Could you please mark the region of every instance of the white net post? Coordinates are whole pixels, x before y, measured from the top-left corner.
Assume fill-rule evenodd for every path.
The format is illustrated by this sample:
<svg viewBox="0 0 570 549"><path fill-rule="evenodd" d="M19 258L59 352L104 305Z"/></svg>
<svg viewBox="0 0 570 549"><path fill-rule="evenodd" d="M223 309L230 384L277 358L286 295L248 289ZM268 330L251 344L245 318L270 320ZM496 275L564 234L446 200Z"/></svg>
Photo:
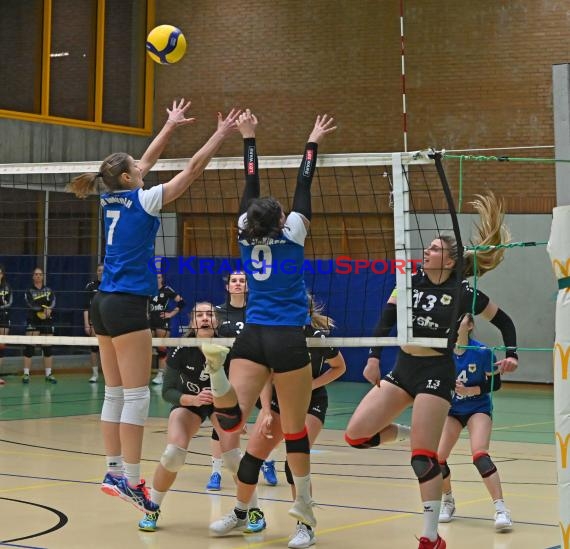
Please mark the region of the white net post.
<svg viewBox="0 0 570 549"><path fill-rule="evenodd" d="M570 205L554 208L548 250L559 287L556 305L555 328L555 338L553 355L554 365L554 410L559 502L559 524L561 532L561 549L570 549L570 468L568 452L570 440L570 383L568 377L569 373L568 369L570 357L570 241L568 237L570 233Z"/></svg>

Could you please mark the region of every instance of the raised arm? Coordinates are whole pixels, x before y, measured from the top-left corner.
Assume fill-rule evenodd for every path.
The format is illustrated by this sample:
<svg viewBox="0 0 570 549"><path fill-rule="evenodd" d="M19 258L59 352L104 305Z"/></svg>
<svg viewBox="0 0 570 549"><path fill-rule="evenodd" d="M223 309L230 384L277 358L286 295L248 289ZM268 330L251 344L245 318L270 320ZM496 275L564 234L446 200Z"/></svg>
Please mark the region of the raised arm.
<svg viewBox="0 0 570 549"><path fill-rule="evenodd" d="M248 109L240 115L237 123L237 127L243 137L244 143L244 164L245 186L243 194L240 201L239 214L240 216L247 211L248 205L251 200L260 196L260 186L258 168L258 159L256 147L255 131L258 123L257 117Z"/></svg>
<svg viewBox="0 0 570 549"><path fill-rule="evenodd" d="M297 183L293 200L292 210L304 216L308 223L311 219L312 214L310 189L316 165L318 144L323 140L326 135L336 130L336 126L334 126L334 119L326 114L322 116L318 115L316 121L305 148L303 159L299 168L297 179Z"/></svg>
<svg viewBox="0 0 570 549"><path fill-rule="evenodd" d="M141 171L143 179L158 160L174 131L178 127L188 125L195 122L195 118L185 118L185 114L190 107L191 103L181 99L178 104L174 99L171 110L167 108L168 118L163 127L153 140L137 164Z"/></svg>
<svg viewBox="0 0 570 549"><path fill-rule="evenodd" d="M517 344L517 337L515 325L509 315L499 308L497 304L489 300L487 305L484 310L479 314L494 325L500 330L506 350L506 357L496 363L499 367L499 373L514 372L518 366L518 356L516 352Z"/></svg>
<svg viewBox="0 0 570 549"><path fill-rule="evenodd" d="M189 162L186 167L171 180L162 186L163 195L162 200L163 205L167 204L175 200L185 192L188 188L202 173L211 159L221 146L225 139L236 129L236 121L241 111L233 108L225 119L218 112L218 125L216 130L206 143L196 152Z"/></svg>

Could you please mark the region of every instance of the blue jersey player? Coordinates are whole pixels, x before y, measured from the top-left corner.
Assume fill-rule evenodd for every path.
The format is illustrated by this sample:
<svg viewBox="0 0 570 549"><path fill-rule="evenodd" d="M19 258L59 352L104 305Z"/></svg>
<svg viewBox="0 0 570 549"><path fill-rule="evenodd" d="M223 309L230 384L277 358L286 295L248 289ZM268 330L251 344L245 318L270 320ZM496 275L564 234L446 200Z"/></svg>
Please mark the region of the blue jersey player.
<svg viewBox="0 0 570 549"><path fill-rule="evenodd" d="M474 320L469 312L462 319L458 332L457 345L481 348L469 349L456 348L454 355L457 376L455 393L444 427L438 450L438 457L443 477L443 495L439 519L440 523L450 522L455 512L455 503L452 495L450 469L446 461L458 439L463 428L468 427L473 461L487 488L495 506L495 528L499 531L511 530L512 526L510 511L505 507L499 475L496 467L489 455L489 448L492 426L492 402L490 393L501 388L501 376L495 365L497 361L492 351L476 340L472 339L470 335L474 327Z"/></svg>
<svg viewBox="0 0 570 549"><path fill-rule="evenodd" d="M308 323L308 304L302 269L304 258L304 244L311 217L311 184L316 164L318 144L336 128L333 119L326 115L318 116L305 148L298 174L291 214L286 216L280 203L272 197L261 198L255 135L258 119L247 109L239 118L238 128L244 140L244 163L246 186L240 203L239 222L239 244L248 287L248 303L246 311L246 324L233 345L229 384L222 366L227 349L203 344L203 350L209 361L214 402L222 428L226 430L240 430L273 371L273 380L281 406L281 421L288 461L296 489L296 499L288 514L311 527L315 526L310 489L310 445L305 423L305 418L311 395L311 373L310 360L303 327ZM210 531L218 535L227 533L236 528L245 528L247 520L247 504L256 485L263 459L248 446L239 466L237 500L234 511L210 525Z"/></svg>
<svg viewBox="0 0 570 549"><path fill-rule="evenodd" d="M174 101L165 124L138 162L126 153L113 153L103 161L97 174L89 173L78 176L70 183L69 190L81 198L97 191L99 181L107 191L100 198L106 241L103 277L91 305L90 316L98 341L105 384L105 394L101 416L101 423L107 462L107 471L101 489L110 495L118 495L141 511L154 512L158 508L148 497L144 482L140 481L140 463L144 426L150 402L149 383L152 353L152 345L149 321L149 298L158 292L156 272L151 268L161 208L181 196L201 174L210 160L228 136L234 131L239 111L232 110L225 119L218 113L218 128L201 149L195 153L184 169L168 182L145 190L143 180L157 161L176 128L193 123L195 119L185 117L191 103L183 100Z"/></svg>

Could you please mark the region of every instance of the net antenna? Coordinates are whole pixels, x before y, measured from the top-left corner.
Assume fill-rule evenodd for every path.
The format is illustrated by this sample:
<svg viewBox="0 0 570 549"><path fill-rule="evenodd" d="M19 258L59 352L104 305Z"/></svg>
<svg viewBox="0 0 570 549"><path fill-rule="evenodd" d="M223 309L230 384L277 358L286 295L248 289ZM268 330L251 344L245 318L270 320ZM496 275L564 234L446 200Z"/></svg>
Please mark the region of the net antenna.
<svg viewBox="0 0 570 549"><path fill-rule="evenodd" d="M422 260L422 252L431 239L448 232L457 239L460 258L463 252L453 200L438 152L427 150L413 152L330 154L319 155L312 191L314 212L305 248L307 289L324 305L326 314L335 320L336 327L327 340L313 339L308 344L350 348L403 345L446 346L447 340L413 337L411 273ZM0 224L13 229L11 235L0 235L0 263L4 263L12 286L18 295L30 284L32 267L46 263L49 283L56 293L56 336L24 336L26 308L17 297L10 334L0 336L0 344L95 345L96 339L84 336L82 315L85 299L80 294L93 275L104 249L98 196L80 200L64 192L66 184L78 174L99 171L99 162L85 162L0 165ZM165 278L185 300L188 309L179 314L180 325L187 324L187 314L196 301L222 302L227 298L223 278L238 264L237 213L244 182L242 157L213 158L202 178L194 183L189 191L162 211L162 228L155 245L161 266L166 264ZM301 155L259 157L262 194L275 196L288 212L291 206ZM369 337L383 307L395 286L398 291L398 336L379 338ZM186 166L188 159L160 159L144 180L147 187L167 181ZM179 332L171 332L174 337L153 339L156 346L180 346ZM184 338L184 345L197 345L195 338ZM230 345L232 340L215 340ZM449 327L450 338L455 327Z"/></svg>

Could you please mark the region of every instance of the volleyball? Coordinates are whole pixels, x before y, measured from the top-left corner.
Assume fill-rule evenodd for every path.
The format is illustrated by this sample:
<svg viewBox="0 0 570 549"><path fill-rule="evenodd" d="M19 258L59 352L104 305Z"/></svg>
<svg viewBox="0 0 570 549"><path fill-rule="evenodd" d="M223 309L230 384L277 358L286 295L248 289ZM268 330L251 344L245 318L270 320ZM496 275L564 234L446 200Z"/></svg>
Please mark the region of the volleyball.
<svg viewBox="0 0 570 549"><path fill-rule="evenodd" d="M162 64L172 64L177 62L184 56L186 49L186 40L180 29L171 25L160 25L151 30L147 37L146 44L147 53L153 61Z"/></svg>

